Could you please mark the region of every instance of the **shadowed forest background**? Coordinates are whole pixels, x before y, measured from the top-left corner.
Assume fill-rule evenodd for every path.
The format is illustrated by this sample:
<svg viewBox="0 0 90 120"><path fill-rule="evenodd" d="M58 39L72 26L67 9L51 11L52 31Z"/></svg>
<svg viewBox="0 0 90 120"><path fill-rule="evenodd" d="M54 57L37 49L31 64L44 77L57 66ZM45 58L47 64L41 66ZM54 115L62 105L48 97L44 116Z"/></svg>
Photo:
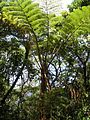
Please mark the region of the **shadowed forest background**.
<svg viewBox="0 0 90 120"><path fill-rule="evenodd" d="M39 4L30 0L0 0L0 120L90 120L90 0L74 0L68 7L68 11L58 11L58 16L53 12L55 6L49 6L48 1L44 0L43 8L40 7Z"/></svg>

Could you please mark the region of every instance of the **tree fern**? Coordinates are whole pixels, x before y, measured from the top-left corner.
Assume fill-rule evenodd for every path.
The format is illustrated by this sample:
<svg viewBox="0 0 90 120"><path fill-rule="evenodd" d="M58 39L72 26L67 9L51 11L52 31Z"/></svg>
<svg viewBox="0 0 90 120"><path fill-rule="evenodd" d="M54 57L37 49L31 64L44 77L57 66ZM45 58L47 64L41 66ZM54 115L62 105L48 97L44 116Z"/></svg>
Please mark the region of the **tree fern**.
<svg viewBox="0 0 90 120"><path fill-rule="evenodd" d="M15 0L17 1L7 3L6 5L3 9L3 13L4 19L8 19L11 23L12 24L13 24L19 27L20 28L25 32L27 31L32 32L32 30L38 34L42 34L40 33L42 29L45 30L45 25L44 27L45 23L45 19L41 16L43 16L43 14L40 10L38 6L38 4L34 3L30 0Z"/></svg>
<svg viewBox="0 0 90 120"><path fill-rule="evenodd" d="M74 35L79 36L82 34L86 33L90 33L90 28L89 30L90 26L90 6L86 6L88 7L82 7L82 10L78 9L77 8L74 12L70 13L70 14L66 19L66 20L65 24L63 28L65 31L69 31L66 33L71 33L72 30L74 33ZM64 29L67 28L66 30ZM81 31L83 32L80 32Z"/></svg>

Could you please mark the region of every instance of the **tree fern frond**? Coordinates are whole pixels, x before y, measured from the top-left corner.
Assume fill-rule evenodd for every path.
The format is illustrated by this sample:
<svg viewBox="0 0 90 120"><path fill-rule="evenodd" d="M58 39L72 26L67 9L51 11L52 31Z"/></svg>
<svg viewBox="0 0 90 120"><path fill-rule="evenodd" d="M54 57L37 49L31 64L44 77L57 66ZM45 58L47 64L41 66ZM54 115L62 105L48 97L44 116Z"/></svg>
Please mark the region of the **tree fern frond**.
<svg viewBox="0 0 90 120"><path fill-rule="evenodd" d="M83 34L89 33L90 35L90 28L89 30L90 20L90 6L86 7L82 7L82 10L78 9L77 9L73 12L69 14L71 15L67 15L69 16L65 19L64 25L63 23L63 28L62 28L65 32L69 34L69 33L73 33L74 31L74 37L76 34L76 38L78 34L79 37L82 33Z"/></svg>
<svg viewBox="0 0 90 120"><path fill-rule="evenodd" d="M6 2L2 1L4 2L0 2L0 7L1 9L4 5L5 7Z"/></svg>
<svg viewBox="0 0 90 120"><path fill-rule="evenodd" d="M38 8L38 4L34 3L32 4L28 4L24 7L23 5L22 7L25 13L26 12L27 13L35 8ZM40 9L39 8L39 10L40 10Z"/></svg>
<svg viewBox="0 0 90 120"><path fill-rule="evenodd" d="M17 0L13 2L9 2L8 6L5 6L3 9L4 19L8 19L11 23L12 24L17 24L15 25L22 28L20 29L24 29L21 27L25 26L23 27L27 26L25 27L30 30L32 28L34 28L35 32L34 30L35 33L37 28L38 30L38 27L35 28L35 26L40 26L40 23L42 26L42 20L39 19L42 19L42 10L41 12L38 6L39 5L32 2L30 1L32 0ZM43 24L43 29L45 29L45 27ZM16 23L15 21L16 19ZM43 20L44 22L44 19Z"/></svg>
<svg viewBox="0 0 90 120"><path fill-rule="evenodd" d="M18 2L22 4L21 5L24 9L28 4L29 6L32 2L32 0L28 0L24 1L26 0L22 0Z"/></svg>
<svg viewBox="0 0 90 120"><path fill-rule="evenodd" d="M36 8L32 10L27 13L28 18L29 17L33 17L32 16L37 14L41 14L41 13L40 9Z"/></svg>

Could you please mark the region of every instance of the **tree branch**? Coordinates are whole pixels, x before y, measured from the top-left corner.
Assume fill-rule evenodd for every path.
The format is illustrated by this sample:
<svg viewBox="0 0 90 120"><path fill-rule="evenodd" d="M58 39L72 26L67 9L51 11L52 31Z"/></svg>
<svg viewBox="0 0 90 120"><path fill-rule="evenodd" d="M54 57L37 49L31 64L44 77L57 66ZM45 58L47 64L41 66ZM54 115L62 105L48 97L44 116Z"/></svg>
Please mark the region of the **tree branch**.
<svg viewBox="0 0 90 120"><path fill-rule="evenodd" d="M23 70L26 63L27 58L28 60L29 51L26 46L25 48L26 50L25 55L25 59L23 65L18 73L16 78L12 85L5 95L4 96L1 101L0 100L1 105L5 104L5 102L9 95L12 91L16 84L19 78L22 73Z"/></svg>
<svg viewBox="0 0 90 120"><path fill-rule="evenodd" d="M1 105L5 104L5 102L7 98L12 91L16 84L24 68L24 63L21 69L17 75L16 79L15 80L10 88L4 96L2 100L1 101Z"/></svg>

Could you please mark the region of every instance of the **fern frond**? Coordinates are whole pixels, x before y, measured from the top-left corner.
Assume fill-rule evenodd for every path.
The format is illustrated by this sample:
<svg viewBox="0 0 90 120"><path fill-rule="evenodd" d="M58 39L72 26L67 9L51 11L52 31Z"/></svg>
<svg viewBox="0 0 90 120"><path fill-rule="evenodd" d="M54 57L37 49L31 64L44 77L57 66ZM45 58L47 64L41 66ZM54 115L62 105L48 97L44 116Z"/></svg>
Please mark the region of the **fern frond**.
<svg viewBox="0 0 90 120"><path fill-rule="evenodd" d="M90 34L90 26L89 28L90 24L90 6L86 6L88 7L82 7L82 10L78 9L77 9L73 12L69 14L71 15L68 15L68 16L65 20L63 27L63 31L64 31L69 34L72 33L74 33L74 37L76 34L76 37L80 36L82 34L86 34L86 33Z"/></svg>
<svg viewBox="0 0 90 120"><path fill-rule="evenodd" d="M11 24L15 24L13 25L17 24L15 25L21 28L20 29L24 30L23 27L25 28L25 31L28 31L32 29L35 30L33 31L37 33L35 34L39 34L40 27L42 30L42 27L43 27L43 30L45 30L45 28L44 24L42 25L42 22L46 20L43 19L42 21L42 11L39 9L38 4L34 3L30 0L17 0L13 2L9 2L9 5L4 7L3 10L4 19L8 19L11 23ZM40 26L39 30L37 30L39 28L36 26ZM39 31L37 32L35 31Z"/></svg>

